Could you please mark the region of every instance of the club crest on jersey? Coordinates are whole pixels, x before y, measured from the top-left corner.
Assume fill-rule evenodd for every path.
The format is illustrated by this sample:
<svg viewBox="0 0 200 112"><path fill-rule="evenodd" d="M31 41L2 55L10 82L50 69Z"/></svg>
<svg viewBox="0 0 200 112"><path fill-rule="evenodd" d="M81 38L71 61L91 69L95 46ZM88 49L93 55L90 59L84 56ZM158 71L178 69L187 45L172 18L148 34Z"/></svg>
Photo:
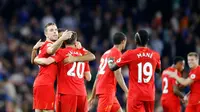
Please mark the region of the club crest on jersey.
<svg viewBox="0 0 200 112"><path fill-rule="evenodd" d="M121 60L121 58L120 58L115 62L119 63Z"/></svg>
<svg viewBox="0 0 200 112"><path fill-rule="evenodd" d="M196 75L195 74L191 74L190 78L193 79L195 79Z"/></svg>
<svg viewBox="0 0 200 112"><path fill-rule="evenodd" d="M154 53L146 53L142 52L144 53L138 53L137 56L139 58L145 57L152 58L153 54Z"/></svg>

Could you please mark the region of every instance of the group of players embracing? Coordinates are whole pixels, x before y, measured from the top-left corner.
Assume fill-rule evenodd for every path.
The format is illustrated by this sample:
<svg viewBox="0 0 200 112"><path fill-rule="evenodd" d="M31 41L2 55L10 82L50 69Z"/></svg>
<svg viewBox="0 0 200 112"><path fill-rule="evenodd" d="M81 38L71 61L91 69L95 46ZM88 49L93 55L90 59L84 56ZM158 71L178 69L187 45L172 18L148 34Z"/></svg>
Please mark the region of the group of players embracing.
<svg viewBox="0 0 200 112"><path fill-rule="evenodd" d="M95 60L95 55L81 46L81 43L77 41L77 33L73 31L69 31L64 29L58 29L55 23L49 23L45 26L44 33L46 37L46 42L38 41L32 51L31 62L35 64L39 65L39 71L33 86L33 108L37 112L55 112L88 112L96 97L98 100L97 112L123 112L123 111L116 97L116 84L118 83L125 93L127 97L127 112L154 112L155 88L154 79L154 73L161 73L161 68L160 55L156 52L147 47L149 36L145 30L139 30L134 36L137 47L136 49L127 50L124 54L120 53L125 49L127 39L126 35L121 32L116 32L112 38L113 43L113 47L105 52L100 59L100 63L90 98L88 100L85 84L85 80L90 81L92 76L90 72L89 61ZM180 112L180 98L183 102L189 97L185 97L179 90L180 85L184 86L191 85L191 90L189 100L187 107L187 112L200 112L200 93L197 88L200 84L200 68L198 65L198 55L195 53L188 53L188 63L190 68L192 69L187 79L182 78L180 73L184 68L184 59L180 57L176 57L173 66L165 70L162 75L163 83L163 94L161 100L164 112ZM129 90L124 81L120 68L124 66L127 65L129 72ZM54 90L54 83L57 78L57 82L56 93ZM38 49L39 51L37 56Z"/></svg>

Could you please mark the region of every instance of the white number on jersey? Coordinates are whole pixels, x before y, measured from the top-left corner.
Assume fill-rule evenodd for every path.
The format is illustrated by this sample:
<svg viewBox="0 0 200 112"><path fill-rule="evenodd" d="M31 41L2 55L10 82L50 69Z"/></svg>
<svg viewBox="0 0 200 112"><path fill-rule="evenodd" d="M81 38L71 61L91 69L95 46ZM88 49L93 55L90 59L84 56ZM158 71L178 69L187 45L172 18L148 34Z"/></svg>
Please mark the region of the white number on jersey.
<svg viewBox="0 0 200 112"><path fill-rule="evenodd" d="M78 78L83 78L84 74L85 67L85 63L83 62L74 62L72 67L67 73L68 76L73 76L74 78L77 73ZM80 69L81 69L81 70L80 71Z"/></svg>
<svg viewBox="0 0 200 112"><path fill-rule="evenodd" d="M165 76L163 79L164 85L163 92L164 94L168 93L168 80Z"/></svg>
<svg viewBox="0 0 200 112"><path fill-rule="evenodd" d="M150 62L146 62L143 66L142 63L139 63L138 66L138 83L142 83L142 79L144 83L148 83L150 81L153 74L153 68L151 63ZM142 74L144 74L144 75L149 77L146 78L142 78ZM149 71L147 71L147 68L149 68Z"/></svg>
<svg viewBox="0 0 200 112"><path fill-rule="evenodd" d="M107 64L107 58L105 59L101 58L100 63L98 74L104 74L105 72L105 68Z"/></svg>

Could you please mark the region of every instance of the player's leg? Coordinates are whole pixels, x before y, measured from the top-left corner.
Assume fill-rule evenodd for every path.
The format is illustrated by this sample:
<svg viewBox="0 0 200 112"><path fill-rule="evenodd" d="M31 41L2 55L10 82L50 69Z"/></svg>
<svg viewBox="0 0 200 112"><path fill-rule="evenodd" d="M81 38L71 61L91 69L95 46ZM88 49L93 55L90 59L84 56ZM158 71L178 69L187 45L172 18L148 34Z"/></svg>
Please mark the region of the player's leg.
<svg viewBox="0 0 200 112"><path fill-rule="evenodd" d="M60 97L60 106L61 110L60 108L61 112L76 112L77 110L77 96L75 95L66 95L62 94Z"/></svg>
<svg viewBox="0 0 200 112"><path fill-rule="evenodd" d="M88 112L88 105L87 96L76 96L78 97L77 104L77 112Z"/></svg>
<svg viewBox="0 0 200 112"><path fill-rule="evenodd" d="M144 106L145 112L154 112L154 101L144 101Z"/></svg>
<svg viewBox="0 0 200 112"><path fill-rule="evenodd" d="M55 99L54 86L52 85L53 86L47 85L43 85L45 86L38 86L33 88L33 109L42 110L54 110L55 104ZM46 91L48 91L48 94L46 94Z"/></svg>
<svg viewBox="0 0 200 112"><path fill-rule="evenodd" d="M141 101L136 100L132 99L129 98L127 101L127 111L130 112L145 112L144 107L144 103Z"/></svg>
<svg viewBox="0 0 200 112"><path fill-rule="evenodd" d="M116 95L113 99L113 104L111 110L111 112L123 112L123 111L116 97Z"/></svg>
<svg viewBox="0 0 200 112"><path fill-rule="evenodd" d="M111 109L113 102L113 97L110 96L112 95L98 95L98 101L97 112L110 112L111 110Z"/></svg>

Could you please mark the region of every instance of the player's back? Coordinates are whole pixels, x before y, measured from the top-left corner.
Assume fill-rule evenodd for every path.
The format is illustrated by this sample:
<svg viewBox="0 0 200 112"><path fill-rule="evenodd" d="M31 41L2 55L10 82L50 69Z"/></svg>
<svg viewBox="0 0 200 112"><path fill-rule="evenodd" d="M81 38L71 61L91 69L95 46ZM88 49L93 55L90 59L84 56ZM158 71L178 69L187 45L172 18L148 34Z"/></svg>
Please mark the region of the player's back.
<svg viewBox="0 0 200 112"><path fill-rule="evenodd" d="M156 52L148 48L144 47L140 47L134 50L129 50L125 52L121 58L117 61L119 67L120 66L124 64L122 63L126 63L128 64L129 72L129 93L131 93L128 97L136 100L145 101L153 101L155 98L155 91L154 76L156 68L160 68L160 55Z"/></svg>
<svg viewBox="0 0 200 112"><path fill-rule="evenodd" d="M39 72L35 80L34 85L34 86L43 85L53 85L56 78L57 72L58 74L58 69L57 64L53 63L49 65L39 65ZM39 58L49 58L47 57L52 56L47 53L47 49L52 43L53 42L45 41L44 45L40 48L40 51L38 55ZM53 55L52 57L54 57Z"/></svg>
<svg viewBox="0 0 200 112"><path fill-rule="evenodd" d="M116 91L116 80L114 74L114 72L109 69L107 62L109 58L114 58L114 60L118 59L121 55L121 52L115 47L112 48L104 53L101 58L100 61L100 65L98 69L98 77L97 81L96 94L110 94L115 95Z"/></svg>
<svg viewBox="0 0 200 112"><path fill-rule="evenodd" d="M180 102L179 97L175 95L173 91L173 86L175 86L173 85L178 86L176 80L174 78L170 78L168 75L168 74L165 73L165 70L166 70L170 71L175 72L176 69L172 67L170 67L168 68L163 71L162 76L162 93L161 100L168 100L173 101L178 103ZM178 72L178 76L181 76L181 74L182 73Z"/></svg>
<svg viewBox="0 0 200 112"><path fill-rule="evenodd" d="M88 71L89 71L89 66L88 62L75 62L66 64L65 65L63 61L59 63L59 68L60 72L58 76L58 92L62 94L82 95L85 96L87 95L85 86L84 81L84 73ZM80 50L70 47L66 47L68 48L65 48L63 53L64 53L65 57L68 54L70 54L74 56L81 56L85 53L81 50Z"/></svg>

